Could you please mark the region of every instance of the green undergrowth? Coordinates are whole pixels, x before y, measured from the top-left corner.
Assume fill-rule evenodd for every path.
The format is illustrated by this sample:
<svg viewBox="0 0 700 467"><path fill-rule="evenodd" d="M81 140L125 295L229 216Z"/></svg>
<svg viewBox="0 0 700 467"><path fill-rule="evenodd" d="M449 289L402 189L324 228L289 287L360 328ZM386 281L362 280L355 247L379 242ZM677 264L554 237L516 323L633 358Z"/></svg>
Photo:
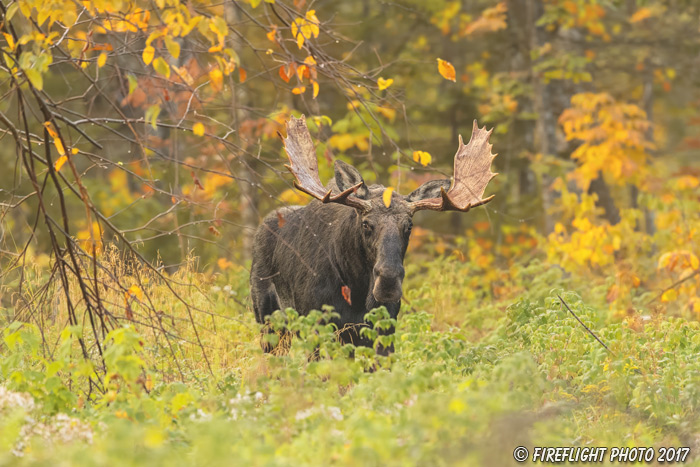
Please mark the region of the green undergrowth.
<svg viewBox="0 0 700 467"><path fill-rule="evenodd" d="M584 289L556 269L534 263L519 272L524 291L507 301L492 301L484 294L462 295L464 272L456 262L444 261L426 267L424 276L407 281L407 303L401 312L394 341L396 352L389 357L376 357L373 351L336 342L331 309L300 317L292 309L275 314L272 325L278 330L286 328L297 334L285 355L263 355L258 330L250 311L224 299L244 289L245 272L230 275L209 286L211 312L234 318L217 323L217 331L202 336L208 347L208 365L181 349L180 377L173 377L177 364L149 334L128 324L109 333L103 351L107 369L100 379L103 388L89 388L97 370L75 351L81 329L69 327L55 336L58 343L50 355L42 346L41 330L32 325L15 323L4 330L0 370L0 465L15 465L511 465L515 446L691 446L691 464L699 446L700 364L700 336L698 322L639 313L624 320L610 318L600 292ZM374 329L366 329L370 336L391 323L383 308L373 312ZM590 335L563 305L558 296L609 347L608 351Z"/></svg>

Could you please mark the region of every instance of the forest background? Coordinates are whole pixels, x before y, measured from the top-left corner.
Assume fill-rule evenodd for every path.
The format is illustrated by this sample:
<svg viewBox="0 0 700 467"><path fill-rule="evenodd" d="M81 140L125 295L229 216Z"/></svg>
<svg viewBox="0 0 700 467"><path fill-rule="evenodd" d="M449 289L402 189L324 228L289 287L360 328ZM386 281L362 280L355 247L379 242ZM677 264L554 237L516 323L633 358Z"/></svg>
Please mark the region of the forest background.
<svg viewBox="0 0 700 467"><path fill-rule="evenodd" d="M250 416L237 449L256 461L271 453L300 461L301 446L327 426L302 426L306 409L357 434L305 463L433 459L463 460L465 451L483 461L481 450L464 448L464 438L489 440L505 415L525 411L537 419L552 403L567 402L556 422L577 427L556 442L609 442L628 429L649 443L696 443L700 367L689 359L699 351L700 285L700 117L700 3L691 0L333 1L234 1L2 0L0 88L0 198L0 323L3 329L0 411L7 455L47 455L62 413L78 410L72 422L105 444L101 453L109 459L111 442L145 443L144 452L181 460L180 451L221 453L213 447L194 449L198 442L229 430L213 423L196 429L172 420L231 415L231 404L245 405L262 420L278 411L290 410L286 435L254 443ZM308 362L300 352L268 359L260 354L247 286L253 232L264 215L277 207L310 202L293 187L279 135L290 115L305 114L316 143L322 182L330 179L335 158L354 164L368 182L378 182L405 194L429 179L449 176L459 133L468 138L473 119L494 130L495 171L500 173L486 191L496 199L470 213L419 213L407 259L409 277L395 356L384 363L393 373L372 375L362 371L363 361ZM442 393L445 413L483 424L446 437L425 412L412 418L417 431L398 434L382 424L369 434L378 406L355 416L335 417L329 407L353 406L384 378L412 389L393 401L414 412ZM328 392L318 400L290 405L274 398L314 380ZM416 366L441 365L438 387L410 386ZM608 352L568 316L560 294L607 340ZM9 396L35 400L20 411L42 420L44 434L1 401ZM278 318L318 336L319 322L291 315ZM504 401L496 415L477 406L493 390ZM519 398L497 385L508 371L526 396ZM430 440L418 455L405 446L412 437ZM338 382L317 366L341 365L343 376ZM85 438L66 452L84 461ZM392 448L369 446L374 435ZM328 339L329 356L342 352ZM141 426L120 432L122 422ZM664 361L667 351L680 361Z"/></svg>

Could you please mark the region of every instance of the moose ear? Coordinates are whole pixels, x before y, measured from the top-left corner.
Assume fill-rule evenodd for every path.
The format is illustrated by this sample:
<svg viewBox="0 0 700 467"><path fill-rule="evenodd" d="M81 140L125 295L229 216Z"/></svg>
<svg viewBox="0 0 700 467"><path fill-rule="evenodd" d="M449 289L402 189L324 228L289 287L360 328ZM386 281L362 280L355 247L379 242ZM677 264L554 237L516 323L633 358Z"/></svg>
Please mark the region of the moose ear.
<svg viewBox="0 0 700 467"><path fill-rule="evenodd" d="M407 196L406 200L409 202L413 202L424 199L437 198L441 197L441 189L448 191L452 182L448 179L444 179L440 180L434 180L426 182Z"/></svg>
<svg viewBox="0 0 700 467"><path fill-rule="evenodd" d="M335 180L337 187L341 192L358 184L359 183L363 183L357 190L354 196L361 199L367 199L369 192L359 171L352 166L340 160L336 159L334 164L335 174Z"/></svg>

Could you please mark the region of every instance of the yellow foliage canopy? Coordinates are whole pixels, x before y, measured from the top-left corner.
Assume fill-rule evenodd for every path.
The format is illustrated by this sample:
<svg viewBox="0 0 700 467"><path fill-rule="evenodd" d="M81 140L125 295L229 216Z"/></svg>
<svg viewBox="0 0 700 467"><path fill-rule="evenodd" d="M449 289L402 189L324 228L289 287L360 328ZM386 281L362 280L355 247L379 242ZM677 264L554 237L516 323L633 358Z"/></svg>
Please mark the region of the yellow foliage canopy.
<svg viewBox="0 0 700 467"><path fill-rule="evenodd" d="M572 177L582 189L587 189L591 181L601 173L610 181L620 185L643 180L647 170L648 152L655 147L647 136L650 128L650 124L644 111L636 105L616 102L608 93L581 93L573 96L571 100L572 107L563 112L559 120L564 130L567 140L577 140L582 143L572 154L572 158L581 163L573 173Z"/></svg>

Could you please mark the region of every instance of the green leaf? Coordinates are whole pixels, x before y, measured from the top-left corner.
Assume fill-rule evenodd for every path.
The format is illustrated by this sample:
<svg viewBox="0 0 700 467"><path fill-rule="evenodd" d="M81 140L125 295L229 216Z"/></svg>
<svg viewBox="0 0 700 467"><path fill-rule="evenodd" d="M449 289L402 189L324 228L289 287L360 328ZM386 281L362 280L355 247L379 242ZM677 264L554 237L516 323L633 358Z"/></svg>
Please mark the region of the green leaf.
<svg viewBox="0 0 700 467"><path fill-rule="evenodd" d="M131 95L135 90L138 86L138 82L135 76L128 74L127 77L129 84L129 95Z"/></svg>
<svg viewBox="0 0 700 467"><path fill-rule="evenodd" d="M38 71L34 69L29 68L24 70L25 74L30 82L37 90L41 91L43 88L43 78L42 74Z"/></svg>
<svg viewBox="0 0 700 467"><path fill-rule="evenodd" d="M18 2L14 2L8 7L5 17L6 15L6 21L10 21L14 15L15 15L18 10L19 6Z"/></svg>
<svg viewBox="0 0 700 467"><path fill-rule="evenodd" d="M148 124L149 122L151 126L155 131L157 128L157 119L160 113L161 109L159 104L155 104L148 108L145 115L145 119Z"/></svg>

